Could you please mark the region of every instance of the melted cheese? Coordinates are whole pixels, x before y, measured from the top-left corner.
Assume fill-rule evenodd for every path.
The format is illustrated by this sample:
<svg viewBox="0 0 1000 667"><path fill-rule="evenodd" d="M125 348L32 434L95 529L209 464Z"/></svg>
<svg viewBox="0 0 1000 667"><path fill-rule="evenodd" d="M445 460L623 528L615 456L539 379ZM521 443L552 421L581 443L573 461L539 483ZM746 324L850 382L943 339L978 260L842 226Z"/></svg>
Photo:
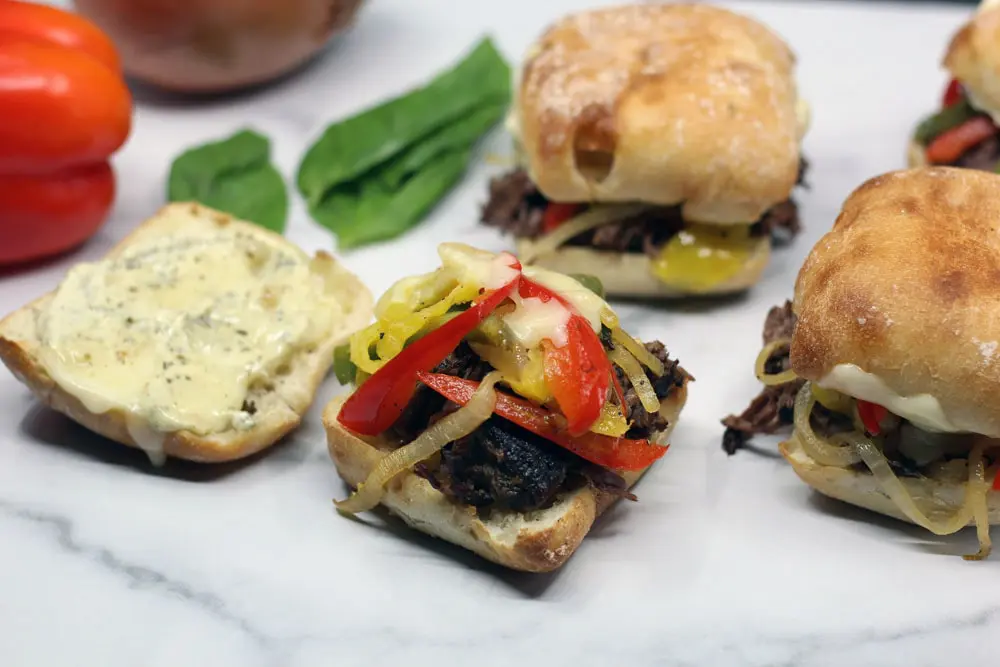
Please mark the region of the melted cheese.
<svg viewBox="0 0 1000 667"><path fill-rule="evenodd" d="M570 276L534 266L529 266L523 268L523 274L535 282L558 294L568 301L578 313L588 321L595 332L601 332L601 311L611 311L609 304L603 299Z"/></svg>
<svg viewBox="0 0 1000 667"><path fill-rule="evenodd" d="M796 115L798 131L798 139L801 140L805 135L811 124L811 108L807 101L802 98L798 98L796 102Z"/></svg>
<svg viewBox="0 0 1000 667"><path fill-rule="evenodd" d="M974 427L958 423L949 418L937 399L928 393L911 396L901 396L888 387L880 377L866 372L854 364L839 364L817 383L821 387L835 390L848 395L883 406L893 413L908 420L921 429L933 432L958 432L975 431Z"/></svg>
<svg viewBox="0 0 1000 667"><path fill-rule="evenodd" d="M570 318L570 311L555 299L545 302L538 298L533 297L525 299L515 298L515 311L504 316L503 321L510 336L527 350L540 346L542 340L548 339L557 347L565 346L567 339L566 326Z"/></svg>
<svg viewBox="0 0 1000 667"><path fill-rule="evenodd" d="M516 277L516 270L509 267L514 257L508 253L495 254L458 243L442 243L438 250L446 276L463 284L470 284L483 289L497 289ZM504 318L517 342L528 348L534 347L545 337L555 342L566 340L565 325L569 317L569 311L558 303L544 304L538 299L522 299L515 297L518 309ZM571 277L533 266L523 267L523 275L565 298L589 323L596 332L601 332L601 311L611 310L607 302ZM416 283L400 282L401 289L414 290ZM416 280L426 282L437 280L431 276L423 276Z"/></svg>
<svg viewBox="0 0 1000 667"><path fill-rule="evenodd" d="M161 233L146 232L120 256L73 267L39 318L40 358L49 375L94 414L123 410L130 435L157 462L161 462L164 434L184 429L200 435L253 428L255 407L246 401L251 387L267 382L296 352L328 337L341 308L323 289L323 278L310 270L310 257L280 238L236 225L218 225L194 218L186 223L178 219Z"/></svg>
<svg viewBox="0 0 1000 667"><path fill-rule="evenodd" d="M453 271L458 282L464 284L471 284L484 289L493 290L502 287L517 277L517 270L510 266L516 259L509 253L496 254L459 243L443 243L438 246L438 253L445 270Z"/></svg>

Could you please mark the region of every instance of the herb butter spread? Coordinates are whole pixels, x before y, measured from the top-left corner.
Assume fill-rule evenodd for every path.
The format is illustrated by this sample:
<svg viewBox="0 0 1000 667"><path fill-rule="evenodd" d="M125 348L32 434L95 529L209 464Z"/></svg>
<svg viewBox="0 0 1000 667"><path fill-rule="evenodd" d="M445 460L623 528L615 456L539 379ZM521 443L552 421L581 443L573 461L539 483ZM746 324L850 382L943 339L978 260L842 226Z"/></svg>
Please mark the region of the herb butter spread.
<svg viewBox="0 0 1000 667"><path fill-rule="evenodd" d="M184 429L200 435L253 428L255 407L247 400L250 388L267 384L300 350L307 350L329 337L342 313L341 305L324 288L324 277L314 270L316 261L280 237L241 223L223 224L179 215L168 224L145 230L118 256L73 267L37 320L42 347L40 358L50 377L94 413L123 410L135 442L153 456L162 445L163 434Z"/></svg>

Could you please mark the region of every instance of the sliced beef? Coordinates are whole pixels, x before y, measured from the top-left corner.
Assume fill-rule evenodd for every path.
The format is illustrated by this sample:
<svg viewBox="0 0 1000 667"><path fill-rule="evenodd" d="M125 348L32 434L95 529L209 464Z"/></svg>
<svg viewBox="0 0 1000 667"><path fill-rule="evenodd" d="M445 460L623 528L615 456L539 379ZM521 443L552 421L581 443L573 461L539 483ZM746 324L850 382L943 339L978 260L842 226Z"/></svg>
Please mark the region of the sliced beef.
<svg viewBox="0 0 1000 667"><path fill-rule="evenodd" d="M490 197L480 213L483 224L496 227L518 238L536 238L542 234L544 211L549 202L537 188L523 169L516 169L492 180L489 187ZM643 253L654 256L666 242L683 228L684 224L680 206L653 208L621 221L607 224L569 239L567 245L591 247L608 251ZM794 201L790 199L773 207L750 229L754 235L770 235L780 241L788 241L800 231L798 208ZM801 157L797 185L805 186L805 174L809 164Z"/></svg>
<svg viewBox="0 0 1000 667"><path fill-rule="evenodd" d="M961 155L955 163L955 166L993 172L1000 163L1000 135L995 134L971 148Z"/></svg>
<svg viewBox="0 0 1000 667"><path fill-rule="evenodd" d="M721 422L726 426L722 446L727 453L733 454L744 446L753 435L773 433L793 423L795 397L804 383L800 378L790 382L778 385L766 386L741 414L728 416ZM791 338L796 321L791 302L787 301L783 305L772 308L765 319L763 341L765 345L778 340ZM780 373L790 368L789 351L785 349L775 354L765 363L765 370L770 374Z"/></svg>

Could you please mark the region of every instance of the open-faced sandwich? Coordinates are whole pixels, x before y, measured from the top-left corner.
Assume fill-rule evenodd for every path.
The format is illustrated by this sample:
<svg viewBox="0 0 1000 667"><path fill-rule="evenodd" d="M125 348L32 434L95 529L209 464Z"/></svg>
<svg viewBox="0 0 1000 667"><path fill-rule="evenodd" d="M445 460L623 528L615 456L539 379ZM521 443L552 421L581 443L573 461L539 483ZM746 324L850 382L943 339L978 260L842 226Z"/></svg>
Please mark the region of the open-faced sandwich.
<svg viewBox="0 0 1000 667"><path fill-rule="evenodd" d="M523 267L515 257L448 243L438 247L442 266L433 273L402 279L376 303L376 323L354 335L335 361L339 377L356 385L351 394L333 400L323 413L330 453L343 479L357 491L337 507L352 515L382 504L415 528L452 542L507 567L529 571L550 571L562 565L577 548L597 516L619 497L633 498L628 488L666 451L667 439L684 404L689 376L658 342L641 343L622 330L592 278L577 279L535 267Z"/></svg>
<svg viewBox="0 0 1000 667"><path fill-rule="evenodd" d="M952 77L943 95L940 110L919 123L908 149L908 160L911 167L930 165L955 166L996 172L1000 164L1000 4L994 0L985 0L978 11L953 37L942 62Z"/></svg>
<svg viewBox="0 0 1000 667"><path fill-rule="evenodd" d="M645 4L599 9L571 15L552 25L528 51L507 125L514 138L519 168L492 181L481 220L515 236L520 260L566 273L584 272L600 278L610 296L665 297L738 292L757 282L768 262L773 238L789 238L799 230L798 210L791 193L804 176L800 145L808 124L808 108L798 94L794 75L794 56L785 42L759 22L727 10L701 4Z"/></svg>
<svg viewBox="0 0 1000 667"><path fill-rule="evenodd" d="M792 425L792 436L779 448L801 479L825 495L919 525L937 534L951 534L972 523L977 527L981 550L970 558L984 558L990 551L989 525L1000 522L1000 495L990 491L1000 460L1000 256L1000 175L948 167L927 167L881 175L863 184L847 199L833 229L813 248L797 278L793 303L771 310L765 332L765 346L757 360L757 375L768 386L743 415L729 418L726 444L733 450L752 432L772 432L784 425Z"/></svg>
<svg viewBox="0 0 1000 667"><path fill-rule="evenodd" d="M207 462L236 460L268 447L297 426L332 363L334 347L371 318L372 298L366 287L327 254L308 255L282 237L262 228L193 203L171 204L134 230L102 260L75 265L56 289L0 321L0 359L44 403L107 438L145 450L155 464L168 456Z"/></svg>

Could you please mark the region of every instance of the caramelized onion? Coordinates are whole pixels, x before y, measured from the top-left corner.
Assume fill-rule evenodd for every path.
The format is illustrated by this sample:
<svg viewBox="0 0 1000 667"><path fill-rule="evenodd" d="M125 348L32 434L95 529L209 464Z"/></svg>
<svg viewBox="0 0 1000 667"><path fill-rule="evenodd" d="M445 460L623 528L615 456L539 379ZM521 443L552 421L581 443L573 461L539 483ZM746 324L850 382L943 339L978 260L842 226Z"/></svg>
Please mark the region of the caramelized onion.
<svg viewBox="0 0 1000 667"><path fill-rule="evenodd" d="M379 504L384 494L385 484L396 476L435 454L448 444L469 435L490 417L495 407L496 397L494 386L501 375L497 372L491 372L483 380L467 404L431 425L412 442L385 455L370 472L367 478L347 500L335 502L337 510L349 514L354 514L372 509Z"/></svg>
<svg viewBox="0 0 1000 667"><path fill-rule="evenodd" d="M644 346L644 345L620 328L617 327L612 329L612 339L614 343L624 348L637 360L644 366L652 371L655 376L660 377L664 374L665 370L663 363Z"/></svg>
<svg viewBox="0 0 1000 667"><path fill-rule="evenodd" d="M822 465L846 467L858 462L861 458L854 448L829 441L819 435L813 430L810 419L811 414L816 402L811 390L811 383L806 382L797 395L794 407L794 416L795 436L807 455Z"/></svg>
<svg viewBox="0 0 1000 667"><path fill-rule="evenodd" d="M616 347L609 352L608 357L610 361L621 368L629 379L640 401L647 412L654 413L659 412L660 402L652 386L644 371L637 360L624 347Z"/></svg>
<svg viewBox="0 0 1000 667"><path fill-rule="evenodd" d="M576 236L582 233L605 224L631 217L645 210L649 206L634 204L620 204L616 205L596 205L573 217L561 224L551 232L541 237L527 251L520 253L520 260L525 264L532 262L540 256L551 253Z"/></svg>
<svg viewBox="0 0 1000 667"><path fill-rule="evenodd" d="M766 364L776 351L782 348L786 348L790 346L790 339L779 339L767 344L761 351L758 356L755 365L755 373L758 380L767 386L782 384L795 380L797 376L794 371L790 369L776 374L768 374L766 371Z"/></svg>

